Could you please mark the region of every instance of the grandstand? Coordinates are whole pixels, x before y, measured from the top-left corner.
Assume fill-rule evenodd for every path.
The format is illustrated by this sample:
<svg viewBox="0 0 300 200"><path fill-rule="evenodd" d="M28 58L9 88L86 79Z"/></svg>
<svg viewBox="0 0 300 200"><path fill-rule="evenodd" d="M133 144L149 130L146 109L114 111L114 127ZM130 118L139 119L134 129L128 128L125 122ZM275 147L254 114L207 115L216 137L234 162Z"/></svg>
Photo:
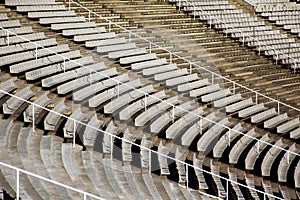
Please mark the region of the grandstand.
<svg viewBox="0 0 300 200"><path fill-rule="evenodd" d="M299 70L300 64L300 2L285 0L174 0L163 1L155 0L83 0L0 0L0 106L0 173L1 199L143 199L235 199L239 200L280 199L300 200L300 110L299 106L300 88Z"/></svg>

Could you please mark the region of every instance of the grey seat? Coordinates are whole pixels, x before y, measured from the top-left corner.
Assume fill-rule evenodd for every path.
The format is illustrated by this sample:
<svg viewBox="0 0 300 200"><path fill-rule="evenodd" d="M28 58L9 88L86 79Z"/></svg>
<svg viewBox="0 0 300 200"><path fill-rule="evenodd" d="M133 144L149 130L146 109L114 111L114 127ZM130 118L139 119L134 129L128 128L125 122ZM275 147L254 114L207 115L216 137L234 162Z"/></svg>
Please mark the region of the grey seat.
<svg viewBox="0 0 300 200"><path fill-rule="evenodd" d="M77 89L88 85L101 80L105 79L105 78L114 76L118 74L119 74L116 69L117 68L111 68L106 70L105 70L98 73L94 73L90 75L84 76L68 82L61 85L57 87L57 90L59 94L66 94L73 91Z"/></svg>
<svg viewBox="0 0 300 200"><path fill-rule="evenodd" d="M76 131L79 124L80 123L74 122L76 121L70 120L73 119L74 119L80 122L87 118L88 114L86 114L82 112L80 107L73 111L70 117L71 118L66 120L68 121L65 124L64 129L63 127L64 133L64 137L66 138L75 137Z"/></svg>
<svg viewBox="0 0 300 200"><path fill-rule="evenodd" d="M125 108L119 112L119 116L121 120L127 120L133 116L134 114L147 107L152 105L152 104L156 103L165 98L169 96L165 94L165 91L160 91L156 93L152 95L154 96L144 98L144 99L139 100L129 105Z"/></svg>
<svg viewBox="0 0 300 200"><path fill-rule="evenodd" d="M134 101L139 98L145 95L143 94L146 93L151 93L156 91L153 86L154 85L148 85L138 89L141 91L136 91L136 90L125 94L119 97L124 100L123 101L119 101L119 99L115 99L110 102L106 105L104 107L104 112L107 113L112 113L119 109L123 106Z"/></svg>
<svg viewBox="0 0 300 200"><path fill-rule="evenodd" d="M42 86L45 87L51 87L75 78L79 78L86 75L96 73L107 68L104 64L105 63L98 63L90 65L84 66L83 66L79 68L62 73L46 78L42 80ZM73 68L74 67L66 66L64 68L65 71Z"/></svg>
<svg viewBox="0 0 300 200"><path fill-rule="evenodd" d="M51 29L56 31L60 31L64 30L73 29L90 28L95 28L96 26L95 22L80 22L76 23L65 23L51 24Z"/></svg>
<svg viewBox="0 0 300 200"><path fill-rule="evenodd" d="M94 63L96 63L95 62L91 56L87 56L89 57L77 58L79 59L74 59L70 61L63 62L51 65L50 65L36 69L30 71L25 73L25 76L27 80L35 80L43 77L48 76L55 73L69 70L75 68L82 66L80 65L87 67L84 65L90 65Z"/></svg>
<svg viewBox="0 0 300 200"><path fill-rule="evenodd" d="M191 111L180 118L175 122L167 128L166 133L166 138L171 139L172 139L176 138L181 131L187 127L189 127L194 122L199 119L199 115L202 116L207 113L204 110L203 112L202 106Z"/></svg>
<svg viewBox="0 0 300 200"><path fill-rule="evenodd" d="M27 40L35 41L43 39L45 39L45 37L44 33L40 32L36 33L29 33L21 36L23 37L23 38L21 38L18 36L11 36L10 35L9 40L6 38L0 38L0 46L3 46L8 44L8 41L10 45L13 44L24 43L29 41ZM0 24L1 26L1 21ZM24 38L25 38L25 40L23 39Z"/></svg>
<svg viewBox="0 0 300 200"><path fill-rule="evenodd" d="M39 117L38 116L43 109L41 107L35 106L32 104L27 107L27 108L23 113L24 118L24 122L32 122L34 118L35 119ZM44 93L44 94L37 98L34 102L36 104L40 106L45 107L51 103L52 101L52 99L48 98L47 93ZM33 113L33 106L34 108L34 116Z"/></svg>
<svg viewBox="0 0 300 200"><path fill-rule="evenodd" d="M65 11L66 9L64 5L61 5L53 4L51 5L27 5L17 6L17 11L20 12L24 12L45 11Z"/></svg>
<svg viewBox="0 0 300 200"><path fill-rule="evenodd" d="M14 80L15 81L14 79L10 79L8 80L7 80L3 82L0 83L0 89L8 93L16 89L17 88L19 87L15 84ZM1 92L0 94L0 98L1 98L7 94Z"/></svg>
<svg viewBox="0 0 300 200"><path fill-rule="evenodd" d="M115 80L110 79L104 80L100 82L94 83L90 85L78 90L73 93L73 99L76 101L82 101L89 97L90 97L93 95L95 95L104 90L110 87L115 86L119 83L116 82L118 81L122 82L120 83L126 82L131 80L131 78L129 78L128 74L124 74L114 77ZM115 81L116 79L117 81Z"/></svg>
<svg viewBox="0 0 300 200"><path fill-rule="evenodd" d="M83 142L86 147L93 147L96 141L96 139L99 133L96 129L98 129L104 122L100 120L99 121L96 114L89 120L88 124L89 125L85 127L85 130L83 136Z"/></svg>
<svg viewBox="0 0 300 200"><path fill-rule="evenodd" d="M37 11L33 12L29 12L28 14L28 18L33 18L33 19L38 18L42 18L59 17L72 17L76 16L76 15L75 11L49 11L45 12L41 11Z"/></svg>
<svg viewBox="0 0 300 200"><path fill-rule="evenodd" d="M186 110L191 110L195 108L196 107L192 105L191 102L186 102L178 106L180 108L174 108L171 110L165 113L151 123L150 127L150 131L153 133L157 133L161 131L167 124L186 113L185 109ZM174 115L174 119L173 117Z"/></svg>
<svg viewBox="0 0 300 200"><path fill-rule="evenodd" d="M121 94L121 98L127 96L125 97L129 98L128 95L130 94L126 93L134 89L132 88L138 88L142 86L142 84L140 80L139 79L135 79L135 80L130 81L127 83L120 85L115 86L115 87L108 90L106 90L96 95L89 99L89 106L93 108L97 107L103 103L110 100L113 101L117 101L119 100ZM117 103L118 108L124 104L128 103L125 101ZM117 106L109 102L109 104L106 105L108 105L111 107ZM116 97L119 97L116 99L112 99ZM108 109L108 107L105 108Z"/></svg>
<svg viewBox="0 0 300 200"><path fill-rule="evenodd" d="M32 91L30 87L31 86L27 86L15 94L15 96L19 97L20 99L14 97L10 97L3 105L3 112L6 114L14 114L24 102L22 99L29 100L27 99L29 99L37 93L33 91Z"/></svg>
<svg viewBox="0 0 300 200"><path fill-rule="evenodd" d="M170 105L175 105L181 102L178 98L179 97L175 96L165 100L165 102L161 102L157 104L152 106L142 113L135 118L135 126L144 126L149 120L153 119L158 115L166 110L172 106ZM166 102L168 103L165 103Z"/></svg>
<svg viewBox="0 0 300 200"><path fill-rule="evenodd" d="M274 140L270 135L271 134L266 134L259 140L264 141L264 142L262 142L260 142L253 146L252 147L249 151L246 157L245 162L245 168L248 170L254 170L254 167L257 160L260 155L264 149L268 147L268 144L264 143L265 142L271 143L275 141Z"/></svg>
<svg viewBox="0 0 300 200"><path fill-rule="evenodd" d="M49 112L44 121L44 126L45 130L53 130L55 129L58 122L61 117L61 116L51 112ZM55 106L52 110L58 113L63 114L68 110L71 108L67 106L66 106L64 102L64 99L57 104Z"/></svg>

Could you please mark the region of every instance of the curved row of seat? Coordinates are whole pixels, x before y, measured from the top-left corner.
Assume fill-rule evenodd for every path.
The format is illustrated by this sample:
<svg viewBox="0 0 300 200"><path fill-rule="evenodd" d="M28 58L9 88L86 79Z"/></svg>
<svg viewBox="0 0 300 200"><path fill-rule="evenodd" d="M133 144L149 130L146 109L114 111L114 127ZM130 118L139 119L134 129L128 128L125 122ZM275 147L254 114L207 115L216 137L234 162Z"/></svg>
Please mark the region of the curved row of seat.
<svg viewBox="0 0 300 200"><path fill-rule="evenodd" d="M205 84L201 83L199 84L199 80L187 78L179 81L178 77L184 75L188 76L187 71L174 68L164 72L150 75L150 79L159 83L162 85L167 84L167 81L172 82L172 91L175 92L180 85L185 84L191 84L191 86L185 93L187 96L196 97L205 104L205 102L213 102L225 98L232 95L228 90L224 89L217 84L213 85L209 83ZM129 112L134 111L128 114L134 117L138 118L134 115L137 109L140 115L157 106L159 102L155 101L151 103L151 97L146 96L143 100L144 95L140 92L136 91L131 91L131 88L127 88L123 85L115 87L112 91L112 96L94 107L98 107L113 97L117 97L116 100L104 105L104 112L107 114L113 113L119 115L124 109L122 117ZM164 128L170 128L183 132L180 128L185 128L180 126L186 120L192 120L194 124L204 123L198 126L201 129L197 129L195 136L199 134L197 130L204 129L199 141L204 138L208 138L213 141L212 137L216 137L212 133L217 130L220 135L224 132L223 128L218 125L213 126L209 122L207 126L203 126L206 120L200 121L196 118L191 119L192 116L186 116L189 114L175 108L169 110L166 115L163 115L165 120L158 120L159 116L150 116L150 119L142 120L148 122L147 125L153 126L153 130L158 130L157 134ZM147 66L147 70L159 66L163 69L164 65L158 64L155 61L161 60L156 57L149 57L144 54L139 54L131 57L126 57L126 65L131 64L132 68L139 62L140 66ZM93 117L90 121L93 125L95 119L93 114L86 115L79 109L74 109L70 115L81 121L87 121L87 118ZM267 113L259 113L261 110L252 112L255 114L252 121L257 122L265 121L275 116ZM205 115L207 114L200 109L196 109L197 105L193 102L189 102L185 100L187 102L180 105L181 107L187 110L193 110L193 112L199 112L199 115ZM54 130L56 129L56 125L60 120L52 114L48 114L45 120L50 127ZM69 109L67 104L65 106L63 100L55 104L54 108L57 112L64 113ZM69 133L74 133L74 129L78 132L80 128L76 124L75 129L72 121L68 120L67 121L64 126L66 131ZM226 107L233 106L238 103L241 104L240 109L235 111L243 110L243 108L247 108L250 104L241 103L241 97L235 101L233 101ZM91 80L99 81L95 76L99 74L95 74L94 78L88 80L87 79L76 79L77 83L85 82L79 87L82 87L90 84ZM168 167L165 162L166 162L163 158L159 158L161 164L162 162L161 170L161 174L168 174ZM158 87L154 85L149 84L145 90L154 93ZM110 49L119 49L121 43L109 43ZM171 93L162 91L158 96L158 98L165 98L170 97L164 94L173 94ZM110 147L110 138L104 137L106 150ZM220 123L231 127L231 124L226 117ZM119 191L118 187L115 183L115 177L109 180L116 190ZM131 106L137 106L133 109L126 109L125 105L130 102L134 102ZM204 152L209 148L198 144L198 150ZM252 129L250 133L253 133L255 137L261 136ZM125 102L120 102L117 98L123 98L128 100ZM166 136L174 139L181 134L176 134L173 136ZM104 90L104 92L108 88L104 87L95 93L98 93ZM163 147L165 155L169 151L167 147ZM156 195L158 193L153 190L150 195ZM112 176L110 169L106 169L107 173ZM163 102L160 102L165 110L170 106L163 106ZM113 73L108 76L115 76L119 73ZM152 180L145 178L150 185ZM183 102L184 99L179 96L177 98ZM111 160L107 160L106 164L110 165ZM278 121L274 119L275 126L277 126ZM127 44L126 41L122 44L124 48ZM142 90L142 83L137 86ZM104 153L111 153L112 149L111 149L106 152ZM69 171L73 174L72 169L70 166ZM63 68L68 72L69 68ZM73 86L73 89L69 90L70 91L77 88ZM173 120L174 122L171 127L170 125ZM204 127L208 127L206 132ZM79 30L77 25L76 27L77 31ZM109 129L108 132L114 132ZM236 152L233 148L231 151ZM145 110L141 110L144 106ZM188 140L192 141L195 139L190 139ZM66 159L65 163L69 163ZM218 188L222 188L220 184ZM71 80L75 78L74 77L69 79ZM57 82L57 85L62 84ZM190 144L185 145L190 147ZM169 73L171 72L178 72L176 73ZM150 65L149 62L153 62ZM50 65L47 62L46 65ZM196 85L191 83L197 83ZM172 97L175 97L174 93ZM251 105L254 105L253 101ZM152 119L154 120L148 123ZM280 122L281 125L284 122ZM144 65L146 63L149 65ZM220 194L220 196L225 194ZM238 145L237 141L236 145Z"/></svg>
<svg viewBox="0 0 300 200"><path fill-rule="evenodd" d="M170 182L166 179L160 178L156 175L152 175L147 172L142 174L140 170L129 165L122 166L121 162L117 160L109 158L105 158L105 154L101 154L93 151L83 151L81 146L72 147L72 144L64 143L62 138L53 135L43 136L43 132L39 130L33 132L32 128L21 127L24 125L12 120L2 120L0 121L1 132L7 144L3 143L1 156L2 160L8 155L14 165L48 178L99 196L111 199L118 199L126 196L135 199L142 197L146 197L150 199L158 199L155 195L159 196L163 194L161 191L165 190L165 194L170 194L170 196L160 197L162 199L170 198L175 199L173 193L177 194L180 199L184 199L183 193L187 192L190 195L196 200L202 197L195 192L190 192L184 188L180 188L175 184ZM83 196L73 191L39 180L28 175L20 174L20 193L22 198L31 199L81 199ZM16 185L13 172L1 166L1 175L6 178L1 180L2 185L6 181L9 183L3 185L5 190L10 191L13 195L16 190ZM153 181L158 185L164 185L163 189L156 189ZM153 193L154 188L160 192Z"/></svg>

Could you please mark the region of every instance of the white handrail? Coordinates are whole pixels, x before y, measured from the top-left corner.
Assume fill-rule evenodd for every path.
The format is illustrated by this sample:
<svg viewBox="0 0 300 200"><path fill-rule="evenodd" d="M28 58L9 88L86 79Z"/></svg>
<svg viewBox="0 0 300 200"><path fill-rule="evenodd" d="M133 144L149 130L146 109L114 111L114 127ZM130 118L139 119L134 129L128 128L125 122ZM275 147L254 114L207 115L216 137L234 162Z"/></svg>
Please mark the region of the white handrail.
<svg viewBox="0 0 300 200"><path fill-rule="evenodd" d="M17 173L17 178L16 180L17 184L16 195L18 200L20 196L19 189L19 184L20 178L19 180L20 172L27 175L37 178L50 183L63 187L76 192L80 193L84 195L84 198L88 197L86 196L100 200L104 200L106 199L102 198L90 193L67 185L44 177L34 173L28 171L11 165L5 163L0 161L0 165L11 169L16 171Z"/></svg>
<svg viewBox="0 0 300 200"><path fill-rule="evenodd" d="M252 6L256 6L256 4L251 0L243 0Z"/></svg>
<svg viewBox="0 0 300 200"><path fill-rule="evenodd" d="M248 189L253 190L259 193L261 193L270 197L277 199L284 200L280 198L271 194L266 193L251 187L242 184L232 180L226 178L221 176L222 175L215 174L211 172L195 166L190 164L167 155L161 153L151 149L137 144L132 141L122 137L113 134L95 127L83 122L73 118L60 113L53 110L51 110L45 107L12 94L0 89L0 93L3 93L17 99L34 106L32 107L37 107L49 112L57 115L66 119L71 120L78 125L79 124L105 134L107 134L112 138L121 140L131 144L145 150L172 160L183 164L187 166L211 175L232 183ZM73 144L75 140L75 137L73 137ZM74 135L76 132L76 130L74 130Z"/></svg>
<svg viewBox="0 0 300 200"><path fill-rule="evenodd" d="M35 44L40 47L44 49L50 50L38 44L20 36L12 32L1 27L2 30L5 30L9 33L7 34L12 33L17 36L31 43ZM29 103L49 111L49 112L53 112L53 111L23 99L20 99L25 102ZM218 124L223 127L232 131L238 132L238 133L246 136L249 137L249 136L243 133L239 132L221 124ZM52 51L52 52L61 57L65 58L65 61L68 60L80 65L83 67L80 63L77 63L71 60ZM199 117L199 118L204 119L216 124L218 123L204 117L200 116ZM108 76L102 74L102 76L104 76L113 80L121 84L124 84L122 83L121 83L117 80ZM269 144L265 142L252 137L252 139L259 141L257 142L262 142L272 146L277 146L275 145ZM230 180L229 181L247 188L249 189L253 189ZM177 108L190 113L190 111L186 111L183 109L174 105L173 104L173 108ZM1 91L1 92L16 97L14 98L18 98L17 96L13 95L10 94L2 90ZM281 148L280 149L296 155L296 156L300 156L299 155ZM82 125L82 122L76 120L71 118L68 119L70 119L77 123L81 123ZM255 91L253 92L257 95L265 96ZM235 85L240 85L230 80L228 81L232 82ZM61 113L55 113L67 118L69 117L59 114ZM131 143L135 146L137 144L130 142L132 141L125 141ZM220 75L213 72L212 75L216 74L214 75L220 76ZM152 96L150 97L157 98L153 96L145 93L145 95ZM151 43L149 44L154 44L154 46L159 46L149 41ZM206 171L199 168L195 169L201 170L205 172ZM118 138L118 137L110 134L113 138L114 137ZM267 100L272 98L266 96ZM160 99L159 100L165 103L168 103ZM150 149L150 151L152 151L159 154L159 153L154 151ZM173 159L174 160L172 157L168 157L169 159ZM264 192L258 191L257 192L263 193L265 194ZM139 91L138 89L134 88L132 88L138 91ZM191 167L195 167L185 163ZM294 108L291 106L287 105L286 106ZM98 131L105 132L103 131L98 129ZM281 199L279 198L274 196L274 198ZM101 76L101 73L97 72L94 73L99 73ZM283 102L282 105L286 105ZM225 178L220 176L219 178ZM174 54L172 54L176 56L178 55ZM141 91L140 92L144 93L145 92ZM281 103L281 102L276 101L276 102ZM296 107L295 109L299 111ZM145 148L143 147L139 146L141 147L139 148ZM179 161L177 162L181 162L183 161ZM205 173L209 173L211 172L207 172ZM210 175L214 175L216 174L212 174ZM266 194L270 196L272 195ZM127 31L129 30L124 29ZM168 50L165 51L169 52ZM133 34L137 35L134 33L133 33ZM189 62L189 63L193 64L190 62ZM119 138L119 139L123 139L121 138ZM95 127L90 127L93 128Z"/></svg>
<svg viewBox="0 0 300 200"><path fill-rule="evenodd" d="M197 114L191 111L185 109L181 107L168 102L161 99L157 97L132 86L126 83L124 83L117 79L113 77L111 77L107 75L97 71L89 68L79 63L64 56L37 43L29 40L28 39L18 35L15 33L3 28L4 27L0 27L3 30L5 30L13 34L18 37L19 37L28 42L34 44L39 47L52 53L63 58L64 62L64 66L65 66L65 62L68 61L72 62L86 69L90 70L90 74L92 72L109 79L114 81L120 85L120 84L124 85L129 88L134 90L140 92L146 96L150 97L166 104L172 107L174 111L175 108L180 110L186 113L189 113L195 116L199 117L199 119L205 120L211 123L216 124L228 130L235 132L239 134L250 138L257 141L271 146L295 155L300 157L300 154L291 151L267 142L256 138L254 137L231 128L221 123L216 122L211 119ZM259 93L255 91L256 97L256 101L257 103ZM278 101L274 101L279 105L281 103ZM215 73L213 73L212 75L212 79L213 77Z"/></svg>
<svg viewBox="0 0 300 200"><path fill-rule="evenodd" d="M299 112L300 112L300 109L294 107L262 94L247 87L233 81L217 73L196 64L178 55L173 53L166 49L160 46L137 34L132 32L131 34L143 40L148 42L152 45L157 47L160 49L164 50L170 54L175 56L189 63L202 69L203 70L212 74L212 77L216 76L221 78L233 84L234 88L238 86L247 90L255 94L256 98L256 103L258 100L258 96L260 96L272 101L276 102L278 106L283 105L289 108L291 108ZM131 87L133 86L128 86L131 88L138 91L143 93L146 95L156 99L159 101L163 102L173 107L174 110L174 108L179 109L185 112L193 114L201 119L203 119L215 124L217 124L224 128L228 130L233 131L242 135L250 138L259 142L265 143L265 144L269 145L274 146L284 151L286 151L297 156L300 156L300 154L298 154L277 146L256 138L235 130L229 127L214 121L210 119L196 114L190 111L164 101L152 95L146 93L138 89ZM95 15L106 21L108 21L115 26L127 32L131 32L131 31L121 26L116 23L110 21L109 19L105 18L91 10L72 0L69 0L69 1L86 10L90 13ZM114 79L110 77L108 78L112 79L120 84L126 85L126 84ZM190 3L185 0L183 1L187 2L188 4ZM253 38L251 37L249 36L249 38ZM98 73L100 72L96 72L94 73ZM252 39L256 40L255 38ZM69 6L71 5L70 3Z"/></svg>
<svg viewBox="0 0 300 200"><path fill-rule="evenodd" d="M237 87L243 88L244 89L255 94L256 96L260 96L265 98L268 100L273 101L280 104L280 105L285 106L292 109L297 111L300 112L300 109L287 104L270 97L260 93L254 90L227 78L222 76L222 75L203 67L184 58L177 54L173 53L165 48L160 46L153 42L127 29L116 23L115 23L91 10L83 6L77 2L72 1L74 0L69 0L69 7L71 4L71 2L84 9L94 15L95 15L101 19L107 21L105 22L110 22L110 25L113 25L121 29L126 32L131 32L131 35L136 37L147 42L148 42L150 47L156 47L163 50L176 57L188 63L193 67L193 66L212 74L213 75L222 79L225 81L229 82ZM244 34L244 37L248 37L260 43L262 43L256 39L250 36ZM242 33L244 33L240 30L236 30L238 31ZM187 0L182 0L188 3ZM273 49L275 49L271 47L267 48ZM216 19L214 16L211 17ZM230 28L234 28L230 26ZM267 45L264 43L263 43L263 44Z"/></svg>

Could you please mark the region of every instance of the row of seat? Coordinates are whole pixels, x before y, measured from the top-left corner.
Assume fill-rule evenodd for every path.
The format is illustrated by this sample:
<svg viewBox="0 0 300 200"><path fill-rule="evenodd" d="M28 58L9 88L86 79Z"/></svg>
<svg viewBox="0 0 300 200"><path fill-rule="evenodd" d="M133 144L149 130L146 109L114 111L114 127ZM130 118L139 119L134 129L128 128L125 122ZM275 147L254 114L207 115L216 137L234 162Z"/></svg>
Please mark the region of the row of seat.
<svg viewBox="0 0 300 200"><path fill-rule="evenodd" d="M267 17L269 21L274 22L278 26L283 26L283 29L288 31L293 34L300 34L300 27L296 25L298 25L298 20L300 8L299 4L293 3L287 3L271 4L268 6L263 6L264 8L256 10L256 11L264 17ZM269 7L271 6L272 8Z"/></svg>
<svg viewBox="0 0 300 200"><path fill-rule="evenodd" d="M131 62L135 62L136 59L132 60L134 61L129 61ZM209 89L206 89L208 92L209 94ZM146 61L144 62L148 62L150 61ZM140 59L139 61L141 61ZM196 86L196 88L197 88L197 87ZM205 90L204 89L204 91L205 91ZM206 93L207 95L207 92ZM205 94L205 93L204 92L204 94Z"/></svg>
<svg viewBox="0 0 300 200"><path fill-rule="evenodd" d="M76 176L76 174L74 174L75 169L70 165L68 164L72 163L68 157L71 153L70 152L71 149L70 146L63 145L62 149L63 151L64 159L63 157L63 162L72 180L72 177ZM61 117L54 114L49 113L45 119L45 129L48 130L54 130L56 125L60 119ZM67 106L64 103L64 101L60 101L60 103L56 103L56 106L54 106L53 110L59 113L63 114L68 110L71 108ZM50 99L45 94L41 96L34 102L40 105L45 106L50 103ZM64 130L65 130L66 136L68 136L68 133L74 133L74 127L71 120L67 120ZM71 117L81 120L87 116L78 108L78 109L73 112L72 111ZM56 79L49 77L47 78L42 80L42 85L45 87L50 87L56 84L53 83L49 83L50 79L57 82L57 81L60 82L57 78L55 74ZM66 70L66 73L72 72L67 70L71 70L75 67L79 67L76 65L72 69L67 63L63 63L65 72ZM26 109L27 112L24 112L24 115L29 116L27 119L29 121L32 121L32 119L30 120L30 114L32 118L33 116L30 113L29 109ZM83 75L80 71L88 71L84 69L80 69L76 71L77 75ZM35 118L37 118L39 114L39 109L35 109ZM99 68L100 69L104 69L100 62L100 65L94 66ZM39 79L42 77L40 76L38 77L30 78L32 79ZM49 74L45 74L44 76L49 76ZM75 151L81 151L80 148ZM62 72L62 70L60 67L60 72ZM97 81L97 79L95 76L95 81ZM7 90L11 90L9 87ZM18 107L14 108L18 110ZM74 178L75 181L78 178ZM76 130L77 126L75 126ZM93 69L92 66L91 69ZM95 118L94 119L97 121ZM67 150L68 152L65 151ZM76 157L75 155L74 158ZM79 175L78 173L77 176Z"/></svg>
<svg viewBox="0 0 300 200"><path fill-rule="evenodd" d="M82 151L82 147L78 146L74 147L67 143L63 143L62 139L56 136L43 136L42 132L38 131L34 132L31 128L23 128L19 123L12 121L7 121L7 123L3 119L0 124L2 132L4 138L7 138L7 143L3 143L2 150L2 154L9 152L9 156L15 158L14 162L19 164L18 166L34 172L57 181L62 181L70 186L76 186L85 191L108 198L121 198L126 196L135 199L142 197L146 197L152 199L163 199L153 183L154 178L156 183L166 186L166 189L169 184L170 194L176 192L172 190L179 189L176 193L180 199L183 199L183 191L188 193L194 198L201 197L194 192L191 192L183 188L179 188L168 181L147 173L142 173L143 179L139 179L141 172L137 169L131 168L130 165L123 166L123 171L118 169L122 169L121 163L115 159L105 158L101 159L101 154L91 151ZM20 178L21 182L20 193L23 198L45 198L49 197L59 199L74 199L83 198L83 196L75 192L48 183L22 174ZM9 171L1 166L1 174L9 181L9 185L5 185L6 189L16 190L13 177L9 178ZM121 184L123 180L127 180L129 184ZM132 184L135 184L136 190L133 191ZM129 182L129 174L133 181ZM156 189L156 194L152 191ZM19 139L14 140L15 136ZM16 150L12 149L17 146ZM1 182L5 180L1 178ZM138 189L139 193L135 193Z"/></svg>
<svg viewBox="0 0 300 200"><path fill-rule="evenodd" d="M256 18L251 16L247 17L240 17L243 13L243 11L234 7L234 8L225 9L221 7L225 5L215 5L213 11L203 6L199 7L195 5L195 8L191 5L196 3L192 1L192 4L181 4L180 6L184 6L186 11L190 11L193 15L198 16L203 20L207 20L211 24L215 25L216 28L223 29L226 34L230 34L234 37L240 38L240 41L245 41L245 38L250 37L254 38L252 42L257 41L255 45L258 49L260 51L265 51L273 48L280 53L286 47L280 46L274 46L279 42L272 44L267 44L267 40L277 38L286 37L277 31L267 39L262 38L258 38L257 35L263 35L271 30L273 30L271 26L267 26ZM285 64L292 65L293 69L298 67L297 56L293 59L284 58L280 59ZM299 46L292 37L290 40L282 41L282 45L287 44L291 45L288 49L292 49ZM296 34L298 29L294 29ZM180 2L176 1L178 6ZM264 50L260 47L264 47ZM227 2L228 6L230 4ZM231 11L234 10L234 12ZM264 46L267 45L267 47Z"/></svg>
<svg viewBox="0 0 300 200"><path fill-rule="evenodd" d="M251 0L252 3L256 5L265 4L271 4L282 3L286 3L290 1L286 0L273 0L275 1L271 0Z"/></svg>

